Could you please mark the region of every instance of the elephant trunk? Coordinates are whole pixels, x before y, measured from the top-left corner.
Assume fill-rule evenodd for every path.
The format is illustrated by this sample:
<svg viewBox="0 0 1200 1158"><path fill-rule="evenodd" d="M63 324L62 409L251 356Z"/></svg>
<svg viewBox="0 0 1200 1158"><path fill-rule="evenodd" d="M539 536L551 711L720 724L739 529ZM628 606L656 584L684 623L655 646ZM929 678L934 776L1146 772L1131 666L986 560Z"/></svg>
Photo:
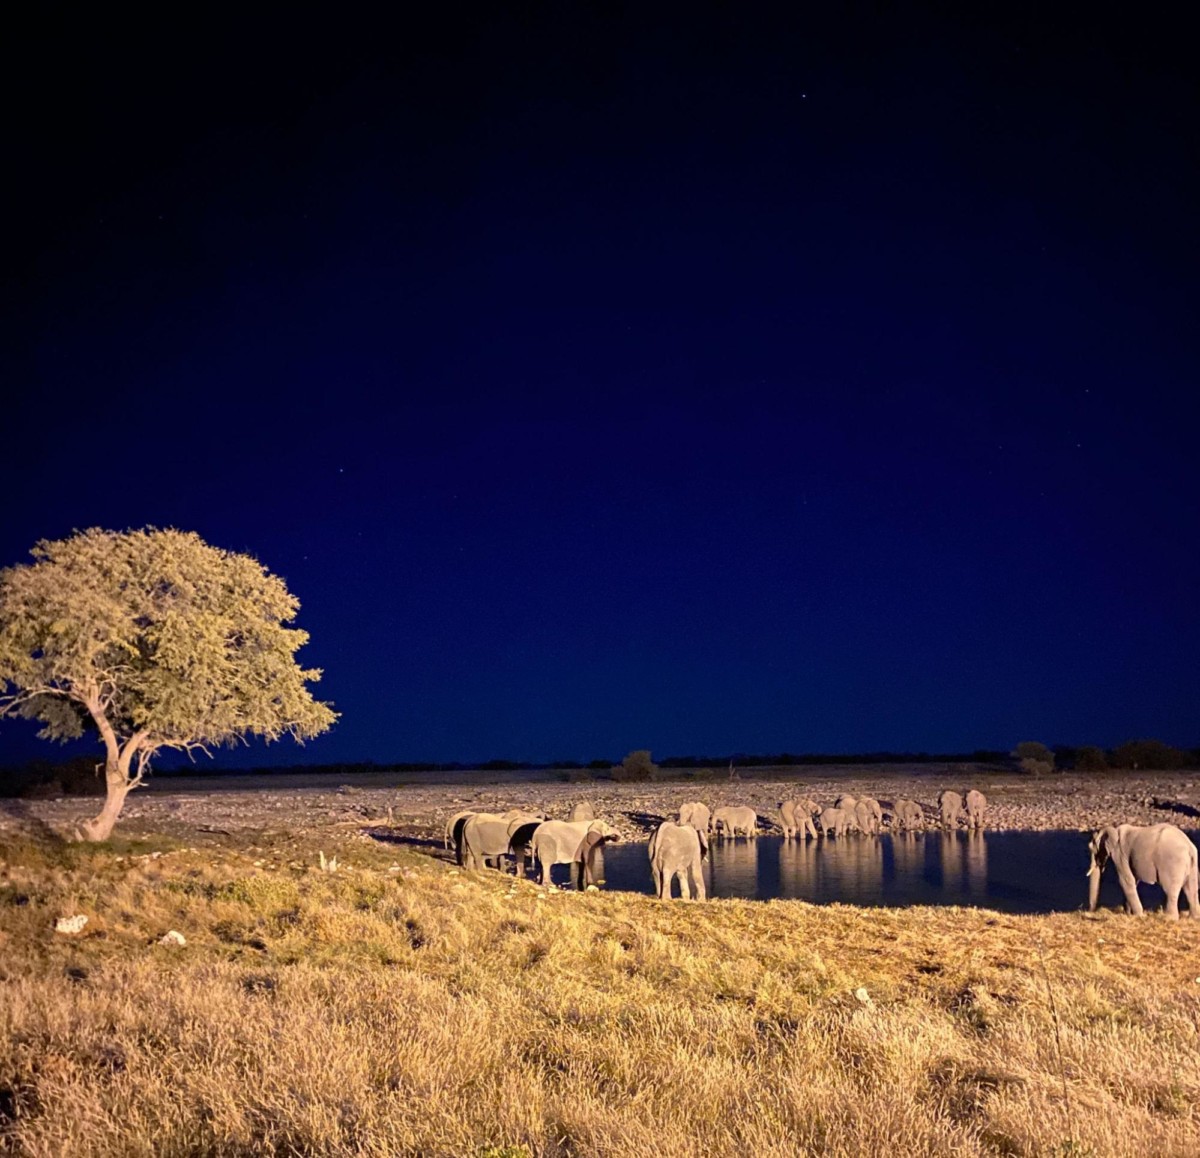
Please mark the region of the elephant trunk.
<svg viewBox="0 0 1200 1158"><path fill-rule="evenodd" d="M1098 904L1102 871L1094 857L1087 875L1089 880L1089 895L1088 910L1094 913Z"/></svg>

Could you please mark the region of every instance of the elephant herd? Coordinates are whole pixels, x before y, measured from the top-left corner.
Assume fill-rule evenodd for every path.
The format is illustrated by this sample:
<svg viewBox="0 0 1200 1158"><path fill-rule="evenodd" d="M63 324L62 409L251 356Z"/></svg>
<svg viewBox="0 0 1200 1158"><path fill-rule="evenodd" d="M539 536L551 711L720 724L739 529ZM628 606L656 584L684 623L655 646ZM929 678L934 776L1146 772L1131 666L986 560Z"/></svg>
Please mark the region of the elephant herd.
<svg viewBox="0 0 1200 1158"><path fill-rule="evenodd" d="M469 869L500 868L505 857L514 860L517 876L525 876L525 863L531 856L537 863L539 884L551 888L551 865L570 864L572 879L579 889L603 883L603 845L621 839L616 829L595 815L591 804L576 804L566 820L547 819L543 814L516 809L500 814L462 811L449 818L445 830L445 846L454 845L457 863ZM1160 884L1166 895L1166 917L1178 919L1180 893L1186 897L1190 916L1200 918L1200 876L1196 846L1178 826L1162 823L1148 826L1110 825L1095 832L1090 841L1089 911L1097 908L1102 874L1110 862L1114 865L1130 914L1143 914L1137 883ZM759 814L750 806L723 806L711 811L701 802L682 804L676 820L663 821L650 837L648 852L656 896L669 900L676 879L682 899L706 900L703 864L712 838L756 837L759 825ZM779 803L777 824L786 840L844 836L852 831L876 836L887 819L894 833L923 827L926 813L920 804L903 798L893 803L890 818L876 799L843 795L827 808L806 797ZM941 826L952 829L963 821L970 830L981 830L988 801L974 788L964 795L948 790L939 794L938 809Z"/></svg>
<svg viewBox="0 0 1200 1158"><path fill-rule="evenodd" d="M826 836L838 837L855 832L876 836L883 831L885 819L893 832L911 831L925 827L925 810L921 804L905 797L894 802L888 817L878 800L868 796L856 797L843 794L828 808L806 797L779 803L778 823L786 839ZM971 788L964 796L953 790L943 791L937 800L941 827L954 829L963 821L970 830L982 829L988 801L982 792Z"/></svg>
<svg viewBox="0 0 1200 1158"><path fill-rule="evenodd" d="M512 859L517 875L523 877L528 859L536 861L538 882L549 888L551 865L570 864L572 879L580 889L603 882L603 844L621 839L615 828L597 817L591 804L577 803L566 820L549 819L542 813L516 809L497 814L464 810L447 819L444 842L446 848L454 846L457 864L474 871ZM657 895L669 898L674 880L678 879L682 897L706 898L701 862L707 856L710 838L757 837L760 819L754 807L732 804L711 810L699 801L680 806L677 821L664 821L650 838L648 853ZM779 803L777 824L785 838L841 837L854 831L875 836L881 832L886 816L881 804L873 798L844 795L826 809L807 797ZM954 828L962 818L970 828L981 828L987 798L973 789L963 797L949 790L938 798L943 825ZM894 832L923 827L924 808L909 799L895 803L889 823Z"/></svg>
<svg viewBox="0 0 1200 1158"><path fill-rule="evenodd" d="M445 846L454 844L457 864L472 870L483 869L490 860L499 869L504 858L513 858L518 876L525 876L525 862L531 857L537 862L539 883L550 886L550 867L555 864L571 865L572 878L580 889L600 882L602 874L602 845L621 838L612 826L596 818L590 804L575 805L567 820L550 820L540 813L512 810L499 814L468 811L459 812L446 821Z"/></svg>

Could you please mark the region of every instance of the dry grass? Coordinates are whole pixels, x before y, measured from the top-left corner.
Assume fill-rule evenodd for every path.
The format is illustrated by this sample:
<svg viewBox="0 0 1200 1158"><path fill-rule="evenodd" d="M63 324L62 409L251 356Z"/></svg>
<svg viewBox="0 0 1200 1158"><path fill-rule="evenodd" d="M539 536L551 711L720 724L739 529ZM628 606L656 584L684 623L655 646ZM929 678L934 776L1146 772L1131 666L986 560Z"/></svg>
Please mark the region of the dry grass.
<svg viewBox="0 0 1200 1158"><path fill-rule="evenodd" d="M1075 914L1024 919L965 909L862 910L787 902L662 903L636 895L548 893L494 874L466 876L412 852L400 856L360 841L324 845L347 866L334 875L316 871L316 848L280 837L270 847L176 848L153 860L134 848L60 848L48 843L10 843L0 886L0 1150L29 1155L341 1154L530 1155L1194 1154L1200 1151L1200 923ZM54 918L79 911L91 919L80 937L53 933ZM184 949L155 943L170 928L188 937Z"/></svg>

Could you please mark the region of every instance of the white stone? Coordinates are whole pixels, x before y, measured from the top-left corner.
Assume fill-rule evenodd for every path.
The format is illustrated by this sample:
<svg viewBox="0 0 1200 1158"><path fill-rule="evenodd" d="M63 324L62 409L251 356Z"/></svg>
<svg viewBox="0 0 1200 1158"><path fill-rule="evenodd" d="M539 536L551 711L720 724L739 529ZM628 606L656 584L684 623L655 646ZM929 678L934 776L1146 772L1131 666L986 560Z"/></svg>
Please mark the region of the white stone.
<svg viewBox="0 0 1200 1158"><path fill-rule="evenodd" d="M182 934L175 930L171 930L165 934L160 938L158 943L162 945L185 946L187 943L185 938Z"/></svg>
<svg viewBox="0 0 1200 1158"><path fill-rule="evenodd" d="M89 919L86 915L74 915L74 916L58 918L55 926L56 932L67 934L76 934L82 931Z"/></svg>

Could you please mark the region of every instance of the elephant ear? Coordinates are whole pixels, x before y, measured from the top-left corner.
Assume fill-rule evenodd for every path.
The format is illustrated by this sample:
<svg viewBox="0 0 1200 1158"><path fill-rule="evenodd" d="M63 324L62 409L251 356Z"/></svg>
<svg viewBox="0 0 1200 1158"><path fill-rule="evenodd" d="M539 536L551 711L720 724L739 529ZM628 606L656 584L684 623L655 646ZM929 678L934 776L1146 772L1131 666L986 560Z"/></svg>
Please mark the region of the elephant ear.
<svg viewBox="0 0 1200 1158"><path fill-rule="evenodd" d="M574 859L582 863L605 838L601 832L593 830L589 830L585 833Z"/></svg>
<svg viewBox="0 0 1200 1158"><path fill-rule="evenodd" d="M699 839L701 859L707 857L709 850L709 842L707 834L698 830L697 834Z"/></svg>
<svg viewBox="0 0 1200 1158"><path fill-rule="evenodd" d="M598 847L607 839L601 831L589 830L585 835L576 853L575 859L578 864L578 883L581 890L594 874L593 858Z"/></svg>
<svg viewBox="0 0 1200 1158"><path fill-rule="evenodd" d="M520 823L510 831L510 847L514 849L528 846L532 839L533 833L542 821L528 821Z"/></svg>

